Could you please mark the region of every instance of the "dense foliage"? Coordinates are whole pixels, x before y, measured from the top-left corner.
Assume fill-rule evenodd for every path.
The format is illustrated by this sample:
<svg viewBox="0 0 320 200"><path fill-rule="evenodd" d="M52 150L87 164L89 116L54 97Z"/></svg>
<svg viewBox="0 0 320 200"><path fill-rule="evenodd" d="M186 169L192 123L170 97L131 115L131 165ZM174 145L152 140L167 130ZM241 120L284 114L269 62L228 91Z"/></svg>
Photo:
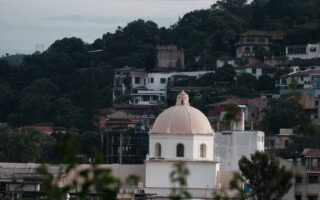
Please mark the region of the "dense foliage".
<svg viewBox="0 0 320 200"><path fill-rule="evenodd" d="M304 111L302 107L296 98L290 97L282 97L278 99L271 100L267 109L265 112L265 116L262 122L262 125L265 131L268 133L278 134L281 127L282 128L294 128L302 124L308 123L310 120L308 116Z"/></svg>
<svg viewBox="0 0 320 200"><path fill-rule="evenodd" d="M112 105L113 70L120 67L129 66L152 70L156 62L156 44L175 44L184 49L186 58L186 70L205 69L214 69L216 58L224 54L233 54L234 50L233 46L238 34L249 29L272 30L281 30L286 31L285 44L291 44L320 41L320 2L316 0L255 0L249 4L244 0L220 0L209 9L192 11L185 15L169 28L159 27L152 21L137 20L129 23L124 27L120 27L113 33L107 33L89 45L78 38L65 38L55 41L47 50L42 53L37 52L31 55L25 56L20 65L10 64L4 59L0 59L0 122L7 122L14 127L18 127L29 124L50 123L68 128L75 127L82 130L95 130L94 124L98 110ZM240 77L238 87L234 94L245 96L254 95L256 91L273 89L274 81L264 77L260 82L250 77ZM234 85L232 75L221 71L222 76L209 76L208 86L215 87L216 82L227 81ZM218 88L214 94L221 94ZM248 78L248 82L241 80Z"/></svg>
<svg viewBox="0 0 320 200"><path fill-rule="evenodd" d="M64 156L67 155L71 155L75 157L77 155L83 155L87 156L75 161L80 162L87 162L88 158L93 158L97 154L103 154L100 150L100 135L95 132L86 132L79 134L74 133L60 134L48 135L37 130L31 127L27 127L18 129L11 129L5 125L0 124L0 135L2 139L0 142L0 161L3 162L46 163L64 163L70 160Z"/></svg>
<svg viewBox="0 0 320 200"><path fill-rule="evenodd" d="M249 194L249 199L259 200L263 200L267 199L270 200L274 200L281 199L290 189L292 185L292 173L287 169L283 166L281 166L279 160L273 156L267 153L261 152L257 152L253 154L248 158L243 156L239 161L239 167L241 172L241 176L236 176L230 185L234 188L238 188L239 179L246 182L250 185L251 191ZM242 175L245 179L241 179Z"/></svg>

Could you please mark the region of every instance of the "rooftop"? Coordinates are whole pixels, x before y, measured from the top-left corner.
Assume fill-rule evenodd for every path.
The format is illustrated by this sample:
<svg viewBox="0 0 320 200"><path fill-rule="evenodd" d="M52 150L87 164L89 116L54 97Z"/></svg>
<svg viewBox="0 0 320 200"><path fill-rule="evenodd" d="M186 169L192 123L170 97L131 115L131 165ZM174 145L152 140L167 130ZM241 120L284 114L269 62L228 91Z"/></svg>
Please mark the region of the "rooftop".
<svg viewBox="0 0 320 200"><path fill-rule="evenodd" d="M267 106L267 99L257 98L248 99L246 98L233 97L224 101L215 103L208 105L208 107L220 106L229 105L248 105L250 107L263 107Z"/></svg>
<svg viewBox="0 0 320 200"><path fill-rule="evenodd" d="M249 30L247 31L242 33L239 35L244 37L253 36L258 36L269 37L273 39L282 39L284 35L285 32L281 31L270 31L254 30Z"/></svg>
<svg viewBox="0 0 320 200"><path fill-rule="evenodd" d="M273 67L259 60L255 59L249 59L249 63L243 66L236 67L235 69L241 69L252 68L256 68L269 69L273 68Z"/></svg>
<svg viewBox="0 0 320 200"><path fill-rule="evenodd" d="M316 59L301 59L289 60L275 66L281 67L286 66L320 66L320 59L318 58L314 58Z"/></svg>
<svg viewBox="0 0 320 200"><path fill-rule="evenodd" d="M280 77L286 77L290 76L288 77L301 76L307 76L313 74L320 74L320 70L311 69L307 69L309 70L300 71L292 73L287 74Z"/></svg>
<svg viewBox="0 0 320 200"><path fill-rule="evenodd" d="M303 154L305 157L320 157L320 149L304 149Z"/></svg>

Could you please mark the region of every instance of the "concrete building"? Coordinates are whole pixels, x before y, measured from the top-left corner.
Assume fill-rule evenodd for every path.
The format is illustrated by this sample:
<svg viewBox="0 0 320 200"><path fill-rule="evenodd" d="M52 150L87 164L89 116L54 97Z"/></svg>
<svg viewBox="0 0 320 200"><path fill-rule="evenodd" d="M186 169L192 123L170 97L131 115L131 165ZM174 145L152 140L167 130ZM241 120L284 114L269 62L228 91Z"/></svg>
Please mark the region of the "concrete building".
<svg viewBox="0 0 320 200"><path fill-rule="evenodd" d="M295 166L294 164L295 168L295 172L294 170L295 178L295 199L298 200L318 200L320 197L320 149L305 149L302 154L301 160L300 158Z"/></svg>
<svg viewBox="0 0 320 200"><path fill-rule="evenodd" d="M258 55L259 54L267 54L270 50L272 46L276 46L280 44L283 38L284 32L278 31L266 31L250 30L243 33L241 33L238 40L235 44L236 50L236 56L237 58L250 57L254 57Z"/></svg>
<svg viewBox="0 0 320 200"><path fill-rule="evenodd" d="M141 106L158 106L165 103L167 96L167 92L170 81L174 81L177 77L177 76L181 76L191 78L199 78L205 74L213 72L211 71L206 71L184 72L147 72L143 70L137 69L131 69L129 74L125 73L123 68L121 71L116 71L116 74L121 73L124 75L118 75L115 79L115 85L117 85L116 83L122 83L119 88L114 90L119 92L114 92L114 96L113 98L114 104L119 103L119 100L124 99L125 101L121 103L136 105ZM123 84L127 82L127 84Z"/></svg>
<svg viewBox="0 0 320 200"><path fill-rule="evenodd" d="M288 60L303 59L309 59L320 58L320 43L315 43L317 44L310 44L298 45L294 45L286 46L285 50L286 56Z"/></svg>
<svg viewBox="0 0 320 200"><path fill-rule="evenodd" d="M221 178L222 176L221 182L221 187L225 189L229 189L229 184L233 177L233 173L239 171L238 162L242 156L249 157L257 151L264 151L264 136L265 138L264 132L260 131L224 131L222 132L216 132L214 140L215 147L214 148L215 155L217 155L220 159Z"/></svg>
<svg viewBox="0 0 320 200"><path fill-rule="evenodd" d="M157 48L157 63L156 70L163 71L175 70L179 69L180 70L184 69L184 59L185 61L184 51L183 49L179 49L177 46L171 45L158 45Z"/></svg>
<svg viewBox="0 0 320 200"><path fill-rule="evenodd" d="M285 69L291 72L292 73L300 71L302 71L310 69L315 69L320 70L320 60L319 58L316 58L312 59L301 59L291 60L285 61L276 65L276 68L279 68L283 70Z"/></svg>
<svg viewBox="0 0 320 200"><path fill-rule="evenodd" d="M320 70L313 69L309 69L307 70L294 72L280 76L279 84L280 90L280 94L294 93L307 94L308 94L315 97L319 97L320 93Z"/></svg>
<svg viewBox="0 0 320 200"><path fill-rule="evenodd" d="M121 129L134 128L136 124L139 120L136 116L130 114L122 111L118 111L108 115L106 116L108 117L101 117L99 120L99 128L102 129Z"/></svg>
<svg viewBox="0 0 320 200"><path fill-rule="evenodd" d="M286 149L291 142L294 135L293 133L293 129L280 129L279 134L267 136L265 140L265 143L266 149L271 150L281 150Z"/></svg>

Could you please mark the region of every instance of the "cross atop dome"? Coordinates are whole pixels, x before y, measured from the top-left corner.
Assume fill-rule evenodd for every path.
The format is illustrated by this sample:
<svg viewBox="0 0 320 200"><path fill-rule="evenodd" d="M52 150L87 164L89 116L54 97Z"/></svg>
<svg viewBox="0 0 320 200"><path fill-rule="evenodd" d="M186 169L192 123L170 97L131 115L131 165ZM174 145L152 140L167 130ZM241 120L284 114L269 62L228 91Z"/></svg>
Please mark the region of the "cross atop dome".
<svg viewBox="0 0 320 200"><path fill-rule="evenodd" d="M190 106L189 99L189 98L188 94L183 91L181 91L177 96L176 102L176 106Z"/></svg>

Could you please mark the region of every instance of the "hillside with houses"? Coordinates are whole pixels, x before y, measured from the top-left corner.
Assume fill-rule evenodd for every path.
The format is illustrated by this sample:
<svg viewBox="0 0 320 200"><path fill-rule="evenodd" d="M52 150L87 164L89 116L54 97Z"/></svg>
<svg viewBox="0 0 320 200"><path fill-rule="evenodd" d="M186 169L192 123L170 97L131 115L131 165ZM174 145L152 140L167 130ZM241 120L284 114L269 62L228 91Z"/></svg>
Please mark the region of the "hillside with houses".
<svg viewBox="0 0 320 200"><path fill-rule="evenodd" d="M193 11L186 14L170 27L159 27L156 23L140 19L129 23L124 27L120 27L113 33L107 33L90 44L74 37L57 40L47 50L24 56L21 64L11 64L4 57L0 59L0 121L15 133L28 128L49 134L79 133L99 147L99 134L110 132L114 133L113 137L118 137L117 132L122 132L131 139L133 133L141 133L143 142L157 115L166 108L175 104L176 95L182 91L188 93L192 104L206 114L215 130L219 131L236 130L263 130L271 138L266 140L266 147L281 155L290 157L295 156L285 151L289 147L300 153L305 146L318 148L320 137L316 134L320 124L319 96L320 92L320 37L319 2L314 0L301 1L297 0L256 0L249 3L245 0L237 1L223 1L213 4L211 8ZM146 144L137 139L127 141L129 146L133 142L140 148L129 153L136 155L146 151ZM277 149L277 142L283 132L290 133L281 145L287 148ZM90 154L88 148L78 150L84 155ZM50 160L50 155L45 158Z"/></svg>
<svg viewBox="0 0 320 200"><path fill-rule="evenodd" d="M46 50L37 51L30 55L18 54L1 56L0 61L0 165L0 197L27 197L41 198L59 195L64 198L98 198L103 194L134 199L147 199L155 197L172 197L171 191L177 192L175 181L183 180L179 188L185 194L189 191L195 198L232 197L244 195L258 197L254 190L256 184L271 197L256 199L270 199L276 193L275 199L319 199L320 167L320 0L217 0L210 8L192 11L181 17L169 27L159 27L154 21L138 19L103 35L89 44L76 37L67 37L56 40ZM182 185L189 174L189 185ZM252 175L251 183L245 173ZM259 166L249 165L256 160ZM46 163L43 169L38 163ZM187 164L191 173L183 167ZM61 169L53 164L62 164ZM53 180L58 180L56 185L52 185ZM130 177L134 173L139 177ZM173 169L172 163L177 163Z"/></svg>

